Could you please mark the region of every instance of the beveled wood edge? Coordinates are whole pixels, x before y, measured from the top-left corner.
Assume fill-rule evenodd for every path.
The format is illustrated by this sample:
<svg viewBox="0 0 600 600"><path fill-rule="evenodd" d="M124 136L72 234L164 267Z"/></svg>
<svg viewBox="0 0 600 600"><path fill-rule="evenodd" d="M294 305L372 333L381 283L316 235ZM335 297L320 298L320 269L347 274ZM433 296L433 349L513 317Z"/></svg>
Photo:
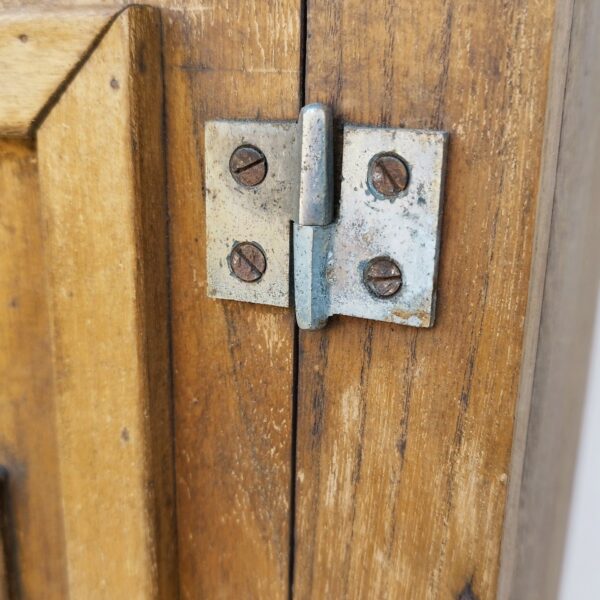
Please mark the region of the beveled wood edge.
<svg viewBox="0 0 600 600"><path fill-rule="evenodd" d="M85 63L115 19L129 7L108 7L99 5L76 8L20 8L0 12L0 64L4 71L3 75L10 84L6 84L3 92L0 96L0 137L31 137L57 100ZM58 28L55 35L60 36L61 44L53 47L42 46L33 49L33 58L30 52L22 62L18 60L21 52L31 51L32 41L27 32L43 30L50 20ZM13 49L9 48L7 42L13 38Z"/></svg>
<svg viewBox="0 0 600 600"><path fill-rule="evenodd" d="M11 23L26 24L35 23L41 30L49 16L60 19L64 30L80 26L83 18L90 26L86 31L82 49L74 59L62 61L53 74L58 86L48 89L48 94L39 97L34 113L18 112L19 106L18 102L12 104L18 114L25 115L25 120L18 118L14 122L2 121L2 103L6 108L13 99L7 95L0 95L0 138L26 138L33 139L71 84L100 46L108 33L121 16L126 16L133 11L143 9L156 14L159 24L157 40L160 46L160 11L155 7L132 4L124 7L113 8L101 7L88 7L79 9L20 10L0 13L0 41L2 27L10 19ZM173 559L176 543L174 521L174 499L161 506L156 499L146 503L146 509L137 515L146 522L150 537L148 541L152 558L147 564L147 577L153 580L151 597L166 600L176 596L177 580L176 564ZM160 447L147 455L144 475L150 483L146 493L155 488L159 488L172 474L172 448ZM164 418L164 423L151 423L143 433L146 444L152 445L157 437L156 429L165 425L171 427ZM144 329L143 336L142 360L148 361L147 355L159 352L147 346L156 340ZM156 406L156 398L148 398L150 420L157 418L158 413L172 410L168 407ZM152 304L156 299L154 291L139 289L148 296L142 302ZM145 247L143 243L137 250L142 254L157 252L159 248ZM135 594L141 590L135 589L127 590L114 586L114 592ZM145 152L144 136L149 135L147 131L141 135L139 152ZM166 379L170 379L170 365L168 356L162 363L168 373ZM156 382L156 374L147 372L148 386ZM144 222L147 216L143 215L136 227L155 226ZM168 523L169 517L158 516L159 512L173 513L173 521ZM131 95L138 95L142 92L132 84ZM142 327L146 327L147 318L139 316ZM46 75L41 67L40 76L43 80ZM37 80L29 78L29 82L34 85ZM148 389L150 397L154 395L153 389ZM145 368L151 371L152 365L146 364ZM141 185L138 176L135 185ZM164 184L161 193L167 193ZM162 138L162 130L156 134ZM133 53L128 59L135 60ZM169 352L165 336L166 351ZM134 157L138 151L133 148ZM167 387L170 394L170 380ZM169 565L164 565L165 560L169 561ZM165 299L169 295L165 289ZM167 470L171 475L163 475ZM159 163L164 164L162 156ZM63 74L57 79L57 73ZM148 310L147 306L140 311ZM145 286L138 281L138 285ZM141 104L145 103L142 97Z"/></svg>
<svg viewBox="0 0 600 600"><path fill-rule="evenodd" d="M537 349L542 308L544 282L550 237L550 227L556 184L556 174L568 63L572 24L573 0L556 4L563 10L557 10L554 20L553 42L546 111L543 153L538 196L528 297L524 333L519 390L516 406L507 501L505 510L498 584L498 599L509 598L509 591L515 566L515 546L517 538L517 525L522 472L527 442L527 432L533 387L534 366Z"/></svg>
<svg viewBox="0 0 600 600"><path fill-rule="evenodd" d="M589 358L591 333L598 283L598 269L593 260L585 260L586 256L600 254L600 241L588 233L584 240L586 222L594 213L594 174L585 171L584 156L592 150L583 143L593 129L599 139L600 121L591 106L582 68L585 38L598 22L600 11L589 22L582 16L592 4L584 0L557 1L543 157L524 343L511 463L510 483L504 525L498 592L499 600L527 598L537 600L555 597L558 592L581 410L585 395L586 367L584 354ZM581 274L575 277L564 273L564 267L570 265ZM586 126L577 129L569 125L579 117ZM587 77L600 79L600 68ZM571 384L568 396L564 395L566 381ZM587 97L587 112L581 109ZM579 345L580 353L571 351Z"/></svg>
<svg viewBox="0 0 600 600"><path fill-rule="evenodd" d="M554 201L560 136L568 62L568 50L571 35L573 0L557 4L563 9L556 12L554 23L552 57L550 66L548 98L545 121L544 142L537 205L536 225L534 234L532 262L529 283L528 303L525 321L519 390L516 406L508 490L501 549L501 558L498 585L498 599L508 599L515 565L515 551L520 491L533 385L535 359L537 351L550 232L550 226Z"/></svg>

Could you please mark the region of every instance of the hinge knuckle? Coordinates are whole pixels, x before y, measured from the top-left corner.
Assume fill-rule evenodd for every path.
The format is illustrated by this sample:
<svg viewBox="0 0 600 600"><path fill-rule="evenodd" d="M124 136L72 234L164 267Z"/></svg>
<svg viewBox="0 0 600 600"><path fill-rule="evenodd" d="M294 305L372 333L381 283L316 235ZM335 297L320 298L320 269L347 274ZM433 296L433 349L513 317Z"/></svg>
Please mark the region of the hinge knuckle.
<svg viewBox="0 0 600 600"><path fill-rule="evenodd" d="M314 330L322 328L326 323L330 315L328 282L326 277L327 259L329 253L330 237L331 230L327 227L294 224L293 238L294 248L294 286L296 315L298 326L302 329Z"/></svg>
<svg viewBox="0 0 600 600"><path fill-rule="evenodd" d="M310 104L302 109L298 124L300 145L299 172L298 225L328 225L333 220L333 160L332 137L332 114L330 108L321 104Z"/></svg>

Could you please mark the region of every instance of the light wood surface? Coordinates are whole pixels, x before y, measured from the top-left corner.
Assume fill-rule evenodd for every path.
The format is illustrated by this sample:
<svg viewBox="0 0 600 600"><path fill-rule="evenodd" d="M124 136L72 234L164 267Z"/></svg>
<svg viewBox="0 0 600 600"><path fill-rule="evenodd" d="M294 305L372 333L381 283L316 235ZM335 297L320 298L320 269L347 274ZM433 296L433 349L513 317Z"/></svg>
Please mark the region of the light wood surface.
<svg viewBox="0 0 600 600"><path fill-rule="evenodd" d="M171 421L169 414L169 381L165 179L162 146L162 93L159 13L151 9L131 8L119 15L37 132L41 196L47 245L52 321L58 446L69 593L70 598L142 599L159 598L172 600L176 595L174 544Z"/></svg>
<svg viewBox="0 0 600 600"><path fill-rule="evenodd" d="M42 10L35 9L4 11L0 12L0 73L2 73L3 89L0 95L0 136L29 134L36 119L60 91L81 62L87 57L100 33L106 28L115 10L104 8L79 10L76 14L67 10Z"/></svg>
<svg viewBox="0 0 600 600"><path fill-rule="evenodd" d="M331 102L340 121L449 130L450 146L443 227L437 323L429 332L339 317L320 333L300 334L295 593L296 598L495 598L522 347L542 150L555 3L526 1L509 5L458 0L442 3L432 0L403 6L389 0L312 1L308 12L307 101Z"/></svg>
<svg viewBox="0 0 600 600"><path fill-rule="evenodd" d="M0 461L9 471L9 488L10 511L4 539L7 564L8 587L12 598L62 600L66 597L66 576L63 546L62 521L54 414L50 324L46 294L47 290L35 148L29 143L1 140L0 149Z"/></svg>

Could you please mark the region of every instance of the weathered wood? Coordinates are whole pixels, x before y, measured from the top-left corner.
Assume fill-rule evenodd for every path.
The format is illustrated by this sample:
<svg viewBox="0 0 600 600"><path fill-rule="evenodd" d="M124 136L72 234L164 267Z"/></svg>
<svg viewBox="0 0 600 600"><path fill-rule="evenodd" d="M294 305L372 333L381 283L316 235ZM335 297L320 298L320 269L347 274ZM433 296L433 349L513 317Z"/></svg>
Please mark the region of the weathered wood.
<svg viewBox="0 0 600 600"><path fill-rule="evenodd" d="M182 7L176 2L165 2L165 28L170 224L174 383L176 410L176 460L181 599L212 598L287 598L289 592L292 399L293 389L294 317L291 311L208 299L206 295L203 177L203 121L214 118L296 119L300 98L300 0L210 2L195 0Z"/></svg>
<svg viewBox="0 0 600 600"><path fill-rule="evenodd" d="M25 599L42 598L62 600L66 597L66 575L64 559L60 491L54 416L50 326L46 293L46 273L43 246L35 148L29 143L1 140L0 148L0 463L9 470L9 520L3 533L7 563L7 583L12 596Z"/></svg>
<svg viewBox="0 0 600 600"><path fill-rule="evenodd" d="M34 9L0 12L0 71L2 75L3 89L0 98L0 135L24 136L30 133L35 120L60 92L66 81L90 52L96 39L107 26L115 10L104 8L94 8L74 12L63 9L45 10Z"/></svg>
<svg viewBox="0 0 600 600"><path fill-rule="evenodd" d="M8 578L9 569L8 565L9 561L11 539L9 539L10 516L9 495L9 476L8 471L5 466L0 466L0 600L10 600L9 596L11 583Z"/></svg>
<svg viewBox="0 0 600 600"><path fill-rule="evenodd" d="M507 510L499 598L542 600L557 597L558 592L583 401L585 397L597 294L599 278L600 238L597 233L600 217L598 156L600 152L600 119L597 114L600 101L600 4L592 0L576 0L560 24L568 29L569 37L557 47L556 54L561 60L568 59L568 78L563 77L561 94L559 134L552 140L559 143L558 164L548 161L555 185L551 191L550 205L552 220L548 250L542 257L540 269L544 274L539 288L543 293L540 327L536 329L536 344L530 364L525 365L534 387L523 387L522 410L518 417L513 452L510 496L512 501Z"/></svg>
<svg viewBox="0 0 600 600"><path fill-rule="evenodd" d="M40 127L37 134L41 196L46 232L52 320L58 446L69 594L73 598L175 598L176 592L174 541L171 424L169 401L169 378L165 179L162 143L162 91L159 12L138 7L128 9L117 18Z"/></svg>
<svg viewBox="0 0 600 600"><path fill-rule="evenodd" d="M482 3L471 0L429 1L402 6L392 0L312 1L308 15L307 100L331 102L340 121L448 130L451 135L443 229L437 324L431 331L339 318L320 333L301 333L300 353L295 594L298 598L495 598L501 539L520 368L542 151L554 9L553 2Z"/></svg>
<svg viewBox="0 0 600 600"><path fill-rule="evenodd" d="M0 467L0 600L10 600L9 596L11 584L8 579L10 570L9 565L11 551L10 546L13 537L9 532L11 525L10 507L9 500L9 473L7 468L3 464Z"/></svg>

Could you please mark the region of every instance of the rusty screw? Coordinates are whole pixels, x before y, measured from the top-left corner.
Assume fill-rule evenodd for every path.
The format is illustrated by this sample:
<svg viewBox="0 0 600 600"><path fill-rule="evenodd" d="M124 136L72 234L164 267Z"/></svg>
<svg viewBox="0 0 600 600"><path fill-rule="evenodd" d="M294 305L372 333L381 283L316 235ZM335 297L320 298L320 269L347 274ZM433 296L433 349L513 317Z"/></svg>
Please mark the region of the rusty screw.
<svg viewBox="0 0 600 600"><path fill-rule="evenodd" d="M247 187L253 187L258 185L265 179L267 172L267 164L266 157L260 149L250 145L243 145L234 150L230 158L229 164L230 172L236 182Z"/></svg>
<svg viewBox="0 0 600 600"><path fill-rule="evenodd" d="M363 272L363 281L368 290L374 295L379 298L388 298L393 296L402 288L402 274L400 268L396 262L387 257L378 257L373 259L368 263Z"/></svg>
<svg viewBox="0 0 600 600"><path fill-rule="evenodd" d="M406 163L399 156L389 153L378 155L372 159L369 167L368 178L369 185L378 193L386 197L394 197L406 189L408 185L409 177L409 173Z"/></svg>
<svg viewBox="0 0 600 600"><path fill-rule="evenodd" d="M267 264L265 254L255 242L243 242L235 244L228 259L231 270L236 277L241 280L247 282L256 282L262 277L266 270Z"/></svg>

